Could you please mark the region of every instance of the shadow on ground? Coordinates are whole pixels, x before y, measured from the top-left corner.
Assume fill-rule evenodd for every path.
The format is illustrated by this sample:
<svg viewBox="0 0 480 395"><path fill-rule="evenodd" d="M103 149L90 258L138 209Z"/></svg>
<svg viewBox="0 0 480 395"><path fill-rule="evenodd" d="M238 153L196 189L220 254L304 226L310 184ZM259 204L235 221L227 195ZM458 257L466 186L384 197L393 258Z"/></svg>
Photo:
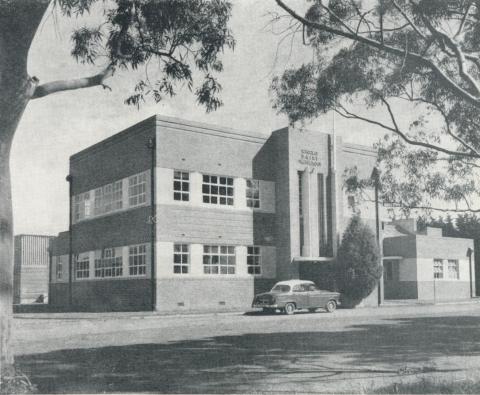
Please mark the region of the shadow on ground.
<svg viewBox="0 0 480 395"><path fill-rule="evenodd" d="M354 325L339 331L323 331L320 325L316 332L253 333L158 344L148 344L88 349L70 349L41 354L23 355L16 358L20 369L27 374L42 393L107 392L211 393L258 392L265 389L265 383L272 383L269 389L280 393L286 384L298 383L300 391L334 380L345 380L348 375L363 377L367 380L373 377L419 373L400 370L407 365L423 366L423 372L442 372L435 367L434 358L441 356L480 356L480 345L478 341L478 329L480 325L480 317L462 316L458 317L427 317L387 320L380 324ZM344 355L348 363L332 363L338 355Z"/></svg>

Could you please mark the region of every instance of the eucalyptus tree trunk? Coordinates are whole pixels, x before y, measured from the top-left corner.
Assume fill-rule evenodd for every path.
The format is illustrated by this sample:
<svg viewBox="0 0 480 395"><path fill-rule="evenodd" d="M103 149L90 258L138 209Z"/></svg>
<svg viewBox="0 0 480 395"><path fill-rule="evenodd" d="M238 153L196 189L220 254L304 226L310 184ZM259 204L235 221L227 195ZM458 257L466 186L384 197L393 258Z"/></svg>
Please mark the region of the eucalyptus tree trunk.
<svg viewBox="0 0 480 395"><path fill-rule="evenodd" d="M48 6L49 0L0 0L0 379L13 370L13 355L11 347L11 336L13 289L13 224L10 171L10 152L15 132L25 109L37 85L37 80L29 76L27 70L28 51L36 31Z"/></svg>

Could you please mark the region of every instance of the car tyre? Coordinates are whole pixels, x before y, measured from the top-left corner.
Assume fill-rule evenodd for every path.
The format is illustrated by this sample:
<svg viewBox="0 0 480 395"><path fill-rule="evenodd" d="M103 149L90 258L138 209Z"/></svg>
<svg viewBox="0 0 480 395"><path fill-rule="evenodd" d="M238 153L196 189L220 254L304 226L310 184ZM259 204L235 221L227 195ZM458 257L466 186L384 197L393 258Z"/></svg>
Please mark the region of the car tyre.
<svg viewBox="0 0 480 395"><path fill-rule="evenodd" d="M331 300L329 301L328 301L325 307L325 310L330 313L334 312L336 310L337 304L335 300Z"/></svg>
<svg viewBox="0 0 480 395"><path fill-rule="evenodd" d="M289 315L293 315L296 309L296 307L294 303L287 303L284 308L285 314Z"/></svg>

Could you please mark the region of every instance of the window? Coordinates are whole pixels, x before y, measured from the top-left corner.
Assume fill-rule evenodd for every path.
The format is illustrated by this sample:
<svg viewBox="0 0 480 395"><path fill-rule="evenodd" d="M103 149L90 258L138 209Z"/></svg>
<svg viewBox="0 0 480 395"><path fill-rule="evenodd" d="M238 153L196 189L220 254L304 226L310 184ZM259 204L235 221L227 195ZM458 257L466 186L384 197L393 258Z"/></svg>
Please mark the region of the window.
<svg viewBox="0 0 480 395"><path fill-rule="evenodd" d="M77 256L75 263L75 278L78 279L89 278L89 272L90 262L88 254L83 254L79 256Z"/></svg>
<svg viewBox="0 0 480 395"><path fill-rule="evenodd" d="M95 277L118 277L123 275L122 260L122 256L117 256L114 248L108 248L103 251L103 257L100 259L95 259Z"/></svg>
<svg viewBox="0 0 480 395"><path fill-rule="evenodd" d="M100 215L103 213L103 188L96 188L94 194L94 214L95 216Z"/></svg>
<svg viewBox="0 0 480 395"><path fill-rule="evenodd" d="M63 275L63 263L60 257L57 258L56 271L56 277L58 280L62 279Z"/></svg>
<svg viewBox="0 0 480 395"><path fill-rule="evenodd" d="M451 279L459 279L459 264L458 260L448 260L448 278Z"/></svg>
<svg viewBox="0 0 480 395"><path fill-rule="evenodd" d="M233 185L233 178L217 176L203 175L203 182L202 186L203 200L204 203L216 204L225 205L233 205L234 188Z"/></svg>
<svg viewBox="0 0 480 395"><path fill-rule="evenodd" d="M399 261L397 260L386 260L383 262L384 272L384 280L389 281L399 281Z"/></svg>
<svg viewBox="0 0 480 395"><path fill-rule="evenodd" d="M204 248L203 256L204 274L235 274L235 250L234 246L219 246L205 245Z"/></svg>
<svg viewBox="0 0 480 395"><path fill-rule="evenodd" d="M246 201L247 207L254 208L260 208L260 195L259 180L250 179L246 179Z"/></svg>
<svg viewBox="0 0 480 395"><path fill-rule="evenodd" d="M187 274L189 271L189 246L186 244L174 244L173 269L174 274Z"/></svg>
<svg viewBox="0 0 480 395"><path fill-rule="evenodd" d="M248 273L254 275L260 275L261 273L261 258L260 247L256 246L248 246L247 249L247 263Z"/></svg>
<svg viewBox="0 0 480 395"><path fill-rule="evenodd" d="M444 278L443 271L443 261L440 259L435 259L434 262L433 271L434 275L434 279L442 279Z"/></svg>
<svg viewBox="0 0 480 395"><path fill-rule="evenodd" d="M112 209L114 210L118 210L122 209L123 203L123 185L122 180L120 180L113 183L112 200Z"/></svg>
<svg viewBox="0 0 480 395"><path fill-rule="evenodd" d="M112 211L113 190L113 184L108 184L103 187L103 205L104 205L103 209L103 213L107 213L111 211Z"/></svg>
<svg viewBox="0 0 480 395"><path fill-rule="evenodd" d="M89 192L85 192L77 195L74 197L73 212L74 222L77 222L86 218L90 217L90 196Z"/></svg>
<svg viewBox="0 0 480 395"><path fill-rule="evenodd" d="M146 199L147 199L146 195L147 175L145 172L140 174L129 177L129 206L132 207L138 206L146 203Z"/></svg>
<svg viewBox="0 0 480 395"><path fill-rule="evenodd" d="M81 218L81 206L82 202L81 199L81 195L76 195L74 198L74 222L76 222L80 220Z"/></svg>
<svg viewBox="0 0 480 395"><path fill-rule="evenodd" d="M174 200L181 201L189 201L189 172L174 171L174 180L173 184L174 194Z"/></svg>
<svg viewBox="0 0 480 395"><path fill-rule="evenodd" d="M145 243L140 245L130 246L129 249L129 276L138 276L146 274L146 247Z"/></svg>

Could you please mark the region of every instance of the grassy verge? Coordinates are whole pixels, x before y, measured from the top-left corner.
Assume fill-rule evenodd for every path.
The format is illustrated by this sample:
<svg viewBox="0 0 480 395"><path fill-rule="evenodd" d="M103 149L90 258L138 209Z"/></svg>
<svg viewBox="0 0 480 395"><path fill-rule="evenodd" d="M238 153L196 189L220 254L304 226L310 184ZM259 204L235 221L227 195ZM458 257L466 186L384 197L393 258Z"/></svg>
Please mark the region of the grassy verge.
<svg viewBox="0 0 480 395"><path fill-rule="evenodd" d="M466 380L462 381L449 382L447 381L435 381L431 379L424 379L413 383L397 383L384 387L378 388L372 391L366 391L366 393L383 394L480 394L480 382Z"/></svg>
<svg viewBox="0 0 480 395"><path fill-rule="evenodd" d="M21 373L17 372L9 376L7 375L1 378L0 379L0 395L29 394L36 393L36 388L30 381L27 376Z"/></svg>

